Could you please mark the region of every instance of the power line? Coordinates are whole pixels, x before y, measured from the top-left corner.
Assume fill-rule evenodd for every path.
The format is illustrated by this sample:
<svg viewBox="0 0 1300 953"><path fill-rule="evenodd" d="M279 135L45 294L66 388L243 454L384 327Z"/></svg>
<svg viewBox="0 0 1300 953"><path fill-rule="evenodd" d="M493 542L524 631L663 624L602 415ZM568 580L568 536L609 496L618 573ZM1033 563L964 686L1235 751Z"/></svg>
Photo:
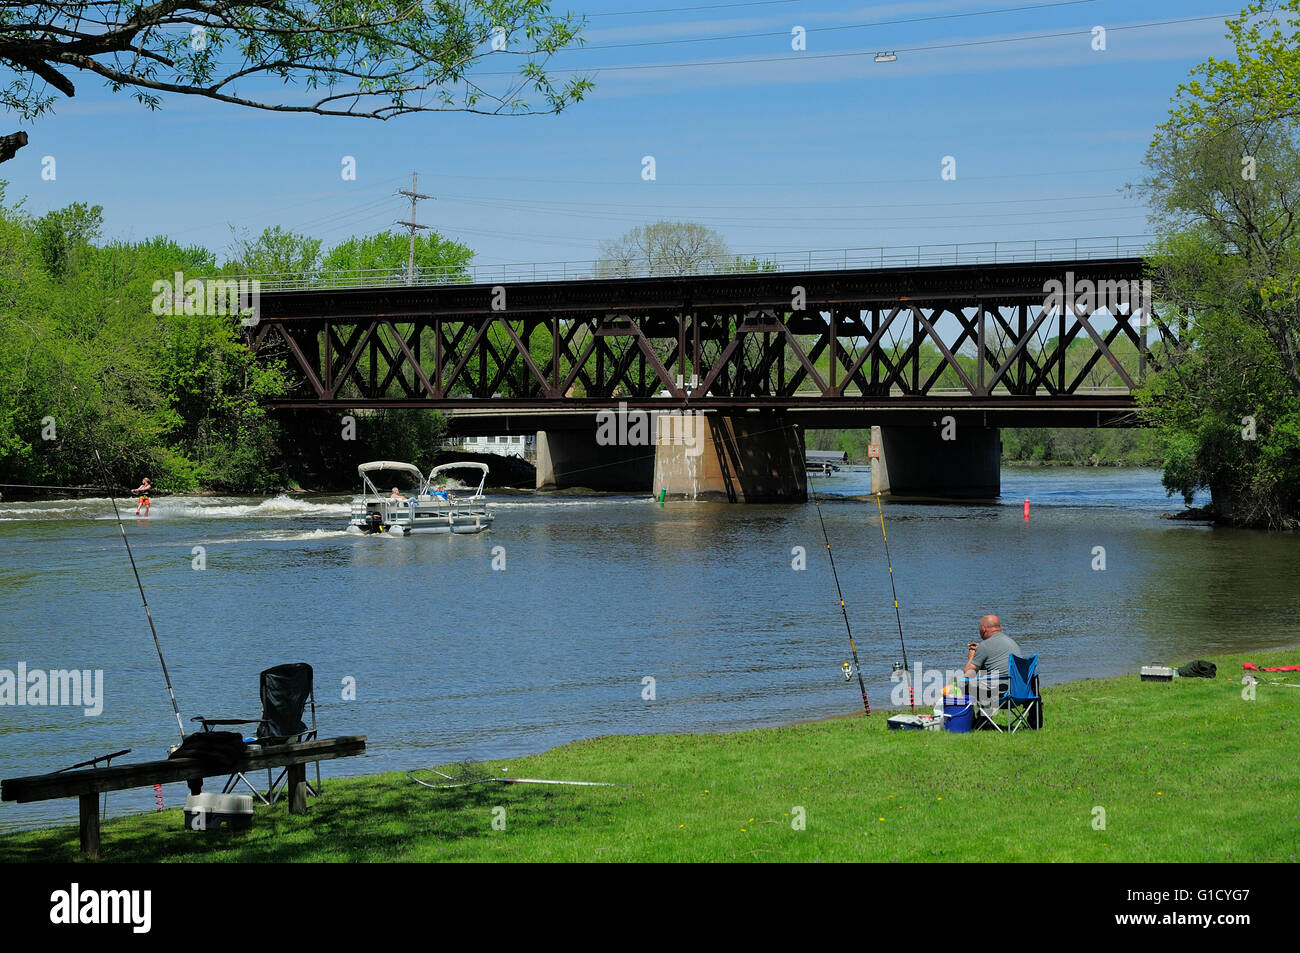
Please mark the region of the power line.
<svg viewBox="0 0 1300 953"><path fill-rule="evenodd" d="M739 2L714 4L686 7L664 8L645 10L588 13L583 15L586 19L620 16L646 15L651 14L693 12L717 9L751 7L802 2L799 0L748 0L748 2Z"/></svg>
<svg viewBox="0 0 1300 953"><path fill-rule="evenodd" d="M629 183L626 178L615 180L570 180L527 177L491 177L439 172L439 178L459 178L495 182L516 182L549 185L579 185L589 188L595 186L627 187ZM1066 175L1077 176L1138 171L1134 166L1090 169L1056 169L1039 172L1016 172L977 176L963 176L962 181L980 181ZM801 181L797 184L805 187L890 185L924 183L934 183L933 177L898 179L870 179ZM711 190L726 187L750 190L768 188L789 191L789 183L757 183L728 180L724 182L696 182L673 186L677 188L707 188Z"/></svg>
<svg viewBox="0 0 1300 953"><path fill-rule="evenodd" d="M802 53L794 55L631 65L593 66L578 68L549 68L548 73L582 74L623 71L683 69L716 66L730 66L874 56L880 51L874 50L822 53ZM986 46L1074 36L1091 36L1091 28L1049 33L913 47L895 47L892 52L900 53L924 52L976 46ZM1178 18L1106 28L1110 33L1213 20L1225 20L1237 14L1230 13L1195 17ZM509 72L497 72L478 75L516 75Z"/></svg>
<svg viewBox="0 0 1300 953"><path fill-rule="evenodd" d="M807 28L804 32L811 34L876 28L884 26L959 19L1093 3L1097 0L1056 0L1056 2L1032 4L988 10L895 19L845 25ZM790 37L790 30L731 34L610 44L576 46L564 52L574 52L659 46L743 39Z"/></svg>
<svg viewBox="0 0 1300 953"><path fill-rule="evenodd" d="M515 199L507 197L467 195L443 195L445 200L527 211L574 211L589 207L600 210L613 209L658 212L669 209L698 210L754 210L755 204L751 202L740 204L682 203L623 203L600 201L585 202L572 200ZM932 208L949 208L959 206L1000 206L1054 202L1089 201L1116 198L1115 191L1087 195L1028 198L1007 198L950 202L858 203L843 203L821 204L793 201L789 203L763 203L762 208L766 210L794 209L811 211L821 209L845 211Z"/></svg>

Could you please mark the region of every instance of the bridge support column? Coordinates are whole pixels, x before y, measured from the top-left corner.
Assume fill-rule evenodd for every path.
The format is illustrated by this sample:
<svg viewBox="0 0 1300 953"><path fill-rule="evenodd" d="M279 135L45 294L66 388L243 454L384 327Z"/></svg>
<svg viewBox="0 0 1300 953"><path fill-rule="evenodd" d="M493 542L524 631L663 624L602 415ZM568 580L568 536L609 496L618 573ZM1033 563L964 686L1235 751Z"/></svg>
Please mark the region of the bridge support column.
<svg viewBox="0 0 1300 953"><path fill-rule="evenodd" d="M666 489L667 498L744 503L779 503L804 502L808 496L802 430L774 416L749 414L731 416L694 414L660 416L654 471L653 493L657 496Z"/></svg>
<svg viewBox="0 0 1300 953"><path fill-rule="evenodd" d="M595 429L578 431L538 431L536 441L536 489L566 489L579 487L600 491L627 492L646 492L650 489L654 468L653 448L646 445L599 445Z"/></svg>
<svg viewBox="0 0 1300 953"><path fill-rule="evenodd" d="M872 427L872 443L880 447L880 457L872 461L872 492L895 496L946 499L990 499L1000 495L1001 442L999 429L957 424L949 433L954 439L944 440L944 427Z"/></svg>

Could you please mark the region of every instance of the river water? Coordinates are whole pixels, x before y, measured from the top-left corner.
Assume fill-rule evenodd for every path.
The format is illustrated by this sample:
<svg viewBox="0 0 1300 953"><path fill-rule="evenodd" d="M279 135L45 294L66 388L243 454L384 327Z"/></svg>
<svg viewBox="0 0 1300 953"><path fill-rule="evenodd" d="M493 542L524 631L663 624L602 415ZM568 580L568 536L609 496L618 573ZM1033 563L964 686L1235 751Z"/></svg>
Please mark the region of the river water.
<svg viewBox="0 0 1300 953"><path fill-rule="evenodd" d="M814 505L657 504L643 497L518 494L494 496L496 524L481 536L396 538L349 535L347 497L205 498L157 497L148 522L127 517L126 526L184 717L258 717L258 671L290 660L314 665L321 735L367 734L367 754L324 765L329 776L414 768L470 759L498 761L599 734L732 730L860 711L860 697L840 671L850 652ZM960 668L982 612L995 611L1026 652L1038 652L1045 682L1128 672L1141 665L1300 642L1300 536L1230 530L1159 518L1182 504L1166 497L1154 470L1006 470L996 505L884 504L909 662ZM102 713L70 707L0 706L0 777L32 775L128 747L134 760L162 757L178 735L141 602L107 499L0 504L0 670L102 670ZM880 530L866 468L812 480L830 538L872 706L890 707L892 662L902 657ZM72 821L76 806L60 801L0 807L0 829ZM152 791L110 794L109 814L149 810ZM167 806L180 805L185 786L168 785ZM205 569L195 569L194 547L203 547Z"/></svg>

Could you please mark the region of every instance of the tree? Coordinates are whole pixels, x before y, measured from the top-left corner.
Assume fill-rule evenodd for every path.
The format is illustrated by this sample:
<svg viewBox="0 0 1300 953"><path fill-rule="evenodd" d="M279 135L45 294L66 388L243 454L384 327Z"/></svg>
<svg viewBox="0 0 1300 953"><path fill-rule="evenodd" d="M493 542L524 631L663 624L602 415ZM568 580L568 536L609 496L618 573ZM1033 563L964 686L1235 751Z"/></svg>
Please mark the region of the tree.
<svg viewBox="0 0 1300 953"><path fill-rule="evenodd" d="M353 236L333 247L324 257L321 267L324 272L389 272L404 279L410 251L410 236L392 230L369 236ZM419 233L415 238L415 265L417 275L451 281L466 275L466 267L475 254L469 247L431 231Z"/></svg>
<svg viewBox="0 0 1300 953"><path fill-rule="evenodd" d="M36 223L36 245L46 269L52 278L59 279L77 263L72 258L99 238L102 230L102 206L88 207L81 203L75 203L65 208L53 210L40 218Z"/></svg>
<svg viewBox="0 0 1300 953"><path fill-rule="evenodd" d="M278 226L270 226L254 239L232 229L235 235L231 257L225 268L230 273L252 275L290 275L308 277L319 271L321 240L285 230Z"/></svg>
<svg viewBox="0 0 1300 953"><path fill-rule="evenodd" d="M1209 489L1216 517L1233 524L1278 527L1296 525L1300 510L1300 230L1300 0L1280 4L1254 4L1227 25L1236 49L1236 62L1208 59L1176 93L1168 120L1158 128L1144 161L1151 173L1137 188L1149 201L1159 243L1152 259L1158 300L1163 301L1164 319L1183 328L1183 349L1170 355L1165 367L1150 376L1139 397L1162 439L1165 487L1189 500L1198 489Z"/></svg>
<svg viewBox="0 0 1300 953"><path fill-rule="evenodd" d="M230 3L207 0L39 0L0 0L0 63L15 73L8 86L0 86L0 107L29 120L51 111L59 96L73 98L77 90L69 74L78 71L101 77L114 92L125 90L151 110L162 105L162 94L192 95L263 110L383 119L412 112L461 111L492 115L555 113L580 100L592 84L582 76L556 83L543 68L550 56L579 40L583 22L571 15L551 16L546 0L466 0L460 3L396 3L374 0L324 5L303 0L253 0ZM477 69L488 58L519 61L511 79ZM0 162L26 143L8 136L0 146ZM273 79L301 89L296 95L274 95Z"/></svg>
<svg viewBox="0 0 1300 953"><path fill-rule="evenodd" d="M658 276L709 273L731 263L734 257L720 234L698 223L661 221L650 225L633 228L619 238L602 244L601 257L597 264L597 275L601 277L644 275ZM762 266L756 261L753 270L758 270Z"/></svg>

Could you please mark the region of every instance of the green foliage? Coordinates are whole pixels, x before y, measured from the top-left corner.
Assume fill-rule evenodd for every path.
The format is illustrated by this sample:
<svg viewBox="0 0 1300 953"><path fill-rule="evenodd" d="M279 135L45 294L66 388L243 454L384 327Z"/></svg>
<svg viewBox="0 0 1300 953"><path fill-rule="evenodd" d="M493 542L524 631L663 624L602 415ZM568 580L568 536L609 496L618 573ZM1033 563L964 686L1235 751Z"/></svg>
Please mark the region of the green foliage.
<svg viewBox="0 0 1300 953"><path fill-rule="evenodd" d="M374 280L374 272L386 272L397 278L405 277L410 256L410 236L396 231L388 231L369 236L354 236L332 248L322 261L321 270L331 273L337 284L338 273L356 272L370 274L357 276L359 284L363 279ZM469 247L431 231L425 231L416 235L414 245L414 262L417 275L453 281L468 276L467 266L475 254Z"/></svg>
<svg viewBox="0 0 1300 953"><path fill-rule="evenodd" d="M1007 463L1032 463L1077 466L1130 467L1155 466L1160 463L1160 455L1154 434L1144 429L1065 428L1006 428L1001 431L1003 461Z"/></svg>
<svg viewBox="0 0 1300 953"><path fill-rule="evenodd" d="M0 182L0 482L60 485L98 485L101 481L93 456L98 448L117 486L133 486L147 474L162 493L204 489L227 492L265 491L302 483L317 487L349 487L358 462L394 456L429 466L446 430L442 415L428 411L355 411L357 440L341 440L337 417L311 413L271 415L265 401L286 392L288 382L283 365L252 357L236 314L169 314L172 295L156 287L219 273L315 273L322 267L405 267L407 238L393 233L348 239L321 258L319 240L275 227L237 242L232 258L220 270L212 252L161 238L97 246L101 209L76 204L33 220L18 204L6 207ZM416 249L421 267L463 270L473 251L437 235L422 235ZM549 334L533 343L535 356L550 352Z"/></svg>
<svg viewBox="0 0 1300 953"><path fill-rule="evenodd" d="M295 482L314 487L353 488L357 485L356 468L360 463L378 459L392 459L410 462L426 470L431 469L446 432L445 419L440 412L429 410L354 410L350 412L355 424L355 439L340 440L342 424L339 416L309 410L284 412L279 418L285 445L294 449L292 475Z"/></svg>
<svg viewBox="0 0 1300 953"><path fill-rule="evenodd" d="M99 450L117 486L133 486L146 473L162 491L263 488L283 482L275 471L276 429L259 402L283 391L282 370L255 363L244 344L236 317L153 314L154 282L173 280L174 273L213 274L216 263L210 252L158 238L136 243L92 244L100 226L100 209L76 204L33 220L18 206L0 206L0 467L0 481L16 483L67 485L101 484L93 453Z"/></svg>
<svg viewBox="0 0 1300 953"><path fill-rule="evenodd" d="M513 115L556 112L581 99L592 84L582 76L555 83L543 67L554 53L579 42L583 20L573 15L551 16L546 0L467 0L461 3L397 4L376 0L321 4L292 0L222 4L171 2L156 4L101 3L96 0L39 0L0 4L0 62L12 78L0 87L0 107L30 119L51 111L59 95L72 98L77 90L67 74L75 69L104 79L113 91L125 90L151 110L162 106L161 92L200 96L251 108L384 119L410 112L464 111ZM490 56L495 64L509 63L516 75L505 84L479 77L478 67ZM276 80L310 94L276 95Z"/></svg>
<svg viewBox="0 0 1300 953"><path fill-rule="evenodd" d="M1157 466L1161 460L1154 433L1146 429L1065 428L1003 428L1001 432L1003 463L1008 464L1038 464L1071 466L1134 467ZM850 463L860 465L869 463L870 429L833 429L829 430L808 430L806 437L807 450L834 450L848 453Z"/></svg>
<svg viewBox="0 0 1300 953"><path fill-rule="evenodd" d="M62 209L54 210L41 217L35 224L37 250L48 274L57 281L71 269L81 263L74 259L93 242L99 238L102 228L102 206L88 207L81 203L75 203Z"/></svg>
<svg viewBox="0 0 1300 953"><path fill-rule="evenodd" d="M1208 59L1176 93L1169 120L1158 128L1145 160L1150 173L1139 189L1152 206L1160 242L1151 261L1165 322L1181 328L1182 349L1169 353L1160 372L1151 375L1139 397L1161 440L1167 489L1188 499L1198 489L1209 489L1216 517L1233 524L1274 528L1300 525L1300 302L1300 224L1295 217L1300 191L1300 0L1251 6L1228 24L1237 60Z"/></svg>
<svg viewBox="0 0 1300 953"><path fill-rule="evenodd" d="M315 275L320 269L321 240L284 230L279 225L266 228L259 236L251 238L243 234L235 233L233 252L224 270L229 274L248 275L292 275L306 278Z"/></svg>

